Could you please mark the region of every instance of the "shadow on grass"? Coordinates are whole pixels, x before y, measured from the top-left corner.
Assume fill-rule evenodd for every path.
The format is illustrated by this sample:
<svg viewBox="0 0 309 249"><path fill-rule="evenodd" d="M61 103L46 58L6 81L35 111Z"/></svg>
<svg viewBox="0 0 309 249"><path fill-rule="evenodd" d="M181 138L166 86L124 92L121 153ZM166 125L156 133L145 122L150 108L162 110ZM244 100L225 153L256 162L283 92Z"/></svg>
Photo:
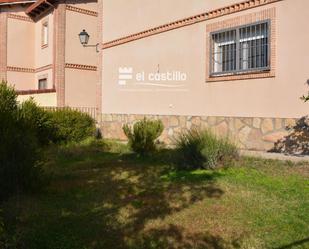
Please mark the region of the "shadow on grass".
<svg viewBox="0 0 309 249"><path fill-rule="evenodd" d="M170 224L167 228L149 230L148 234L138 239L133 248L159 248L182 249L190 249L194 248L203 249L225 249L233 247L236 248L240 248L240 244L236 241L232 241L231 243L228 243L219 237L208 234L197 233L193 234L187 234L182 227L175 226Z"/></svg>
<svg viewBox="0 0 309 249"><path fill-rule="evenodd" d="M159 162L167 162L166 151L162 155L158 154L154 160L137 158L132 155L98 151L89 151L93 154L93 158L69 157L56 161L58 163L64 160L66 165L66 171L60 170L62 165L48 165L57 172L51 183L50 187L38 196L34 197L24 197L19 209L15 215L20 218L17 227L17 248L45 249L68 249L135 248L169 248L173 249L184 248L237 248L237 242L226 242L222 238L208 234L202 234L197 230L193 229L189 231L183 227L169 224L151 226L154 220L162 220L206 198L219 198L225 193L216 184L216 180L221 174L203 171L189 172L183 172L169 171L174 168L168 163L164 164ZM7 212L14 209L11 202L6 208Z"/></svg>
<svg viewBox="0 0 309 249"><path fill-rule="evenodd" d="M276 249L291 249L296 247L297 246L308 246L309 248L309 237L307 238L306 238L302 240L296 241L292 243L281 247L275 248Z"/></svg>

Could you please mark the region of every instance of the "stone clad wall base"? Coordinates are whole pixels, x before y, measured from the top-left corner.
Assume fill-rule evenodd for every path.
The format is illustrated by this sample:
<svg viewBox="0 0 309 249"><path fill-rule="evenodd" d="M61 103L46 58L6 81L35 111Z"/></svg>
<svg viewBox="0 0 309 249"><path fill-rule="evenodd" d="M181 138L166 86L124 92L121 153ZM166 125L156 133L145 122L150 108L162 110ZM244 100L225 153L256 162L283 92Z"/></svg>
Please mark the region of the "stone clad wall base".
<svg viewBox="0 0 309 249"><path fill-rule="evenodd" d="M141 120L145 117L149 119L161 119L165 128L160 140L168 145L172 145L176 138L179 134L192 128L205 129L210 129L219 136L227 136L238 145L240 149L264 151L270 150L274 147L274 143L290 134L287 128L295 127L298 119L276 118L264 118L254 117L250 118L234 117L217 117L195 116L175 116L153 115L112 114L102 114L102 121L101 125L102 133L104 138L127 140L122 130L123 124L134 124L137 120Z"/></svg>

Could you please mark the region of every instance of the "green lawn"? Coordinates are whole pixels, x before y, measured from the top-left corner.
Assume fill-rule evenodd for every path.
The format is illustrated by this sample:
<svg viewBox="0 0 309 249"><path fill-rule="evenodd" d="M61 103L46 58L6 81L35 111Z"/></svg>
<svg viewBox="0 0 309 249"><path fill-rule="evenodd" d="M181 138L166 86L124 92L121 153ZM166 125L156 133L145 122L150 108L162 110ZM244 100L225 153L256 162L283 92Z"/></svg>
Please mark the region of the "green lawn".
<svg viewBox="0 0 309 249"><path fill-rule="evenodd" d="M227 167L214 171L200 170L191 172L175 171L168 161L168 152L163 152L147 160L142 160L129 153L124 144L106 146L78 146L61 150L53 149L48 154L49 159L44 166L49 184L37 193L14 198L3 204L3 214L11 232L15 234L15 241L20 249L115 249L119 248L146 249L157 248L161 249L214 248L219 249L224 248L309 248L309 166L305 164L294 164L286 162L247 158L243 158Z"/></svg>

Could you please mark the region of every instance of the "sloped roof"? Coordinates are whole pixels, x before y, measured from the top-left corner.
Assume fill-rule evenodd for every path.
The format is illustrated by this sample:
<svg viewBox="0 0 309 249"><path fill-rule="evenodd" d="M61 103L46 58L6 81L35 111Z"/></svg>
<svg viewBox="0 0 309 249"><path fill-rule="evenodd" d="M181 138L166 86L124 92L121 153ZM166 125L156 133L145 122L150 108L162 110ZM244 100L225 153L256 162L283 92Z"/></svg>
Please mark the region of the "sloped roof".
<svg viewBox="0 0 309 249"><path fill-rule="evenodd" d="M14 3L18 4L18 3L22 4L27 3L32 3L36 1L32 0L0 0L0 4L9 4L7 5Z"/></svg>
<svg viewBox="0 0 309 249"><path fill-rule="evenodd" d="M38 16L47 10L52 7L54 7L53 4L58 0L37 0L37 1L27 8L26 12L29 16L34 18Z"/></svg>
<svg viewBox="0 0 309 249"><path fill-rule="evenodd" d="M38 16L47 10L53 7L53 4L55 4L57 0L0 0L0 6L3 5L22 4L22 5L29 4L31 5L26 9L25 13L26 12L30 17L34 18Z"/></svg>

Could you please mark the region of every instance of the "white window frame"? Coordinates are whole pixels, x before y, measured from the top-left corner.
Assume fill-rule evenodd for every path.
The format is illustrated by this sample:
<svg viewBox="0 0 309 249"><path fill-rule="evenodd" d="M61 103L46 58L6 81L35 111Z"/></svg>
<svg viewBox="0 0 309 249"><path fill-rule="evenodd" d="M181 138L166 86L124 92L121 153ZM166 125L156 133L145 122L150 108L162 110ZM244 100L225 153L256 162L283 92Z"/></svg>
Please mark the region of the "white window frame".
<svg viewBox="0 0 309 249"><path fill-rule="evenodd" d="M46 20L42 22L42 29L41 33L42 32L41 36L42 42L42 48L44 48L48 46L49 40L49 24L48 20Z"/></svg>

